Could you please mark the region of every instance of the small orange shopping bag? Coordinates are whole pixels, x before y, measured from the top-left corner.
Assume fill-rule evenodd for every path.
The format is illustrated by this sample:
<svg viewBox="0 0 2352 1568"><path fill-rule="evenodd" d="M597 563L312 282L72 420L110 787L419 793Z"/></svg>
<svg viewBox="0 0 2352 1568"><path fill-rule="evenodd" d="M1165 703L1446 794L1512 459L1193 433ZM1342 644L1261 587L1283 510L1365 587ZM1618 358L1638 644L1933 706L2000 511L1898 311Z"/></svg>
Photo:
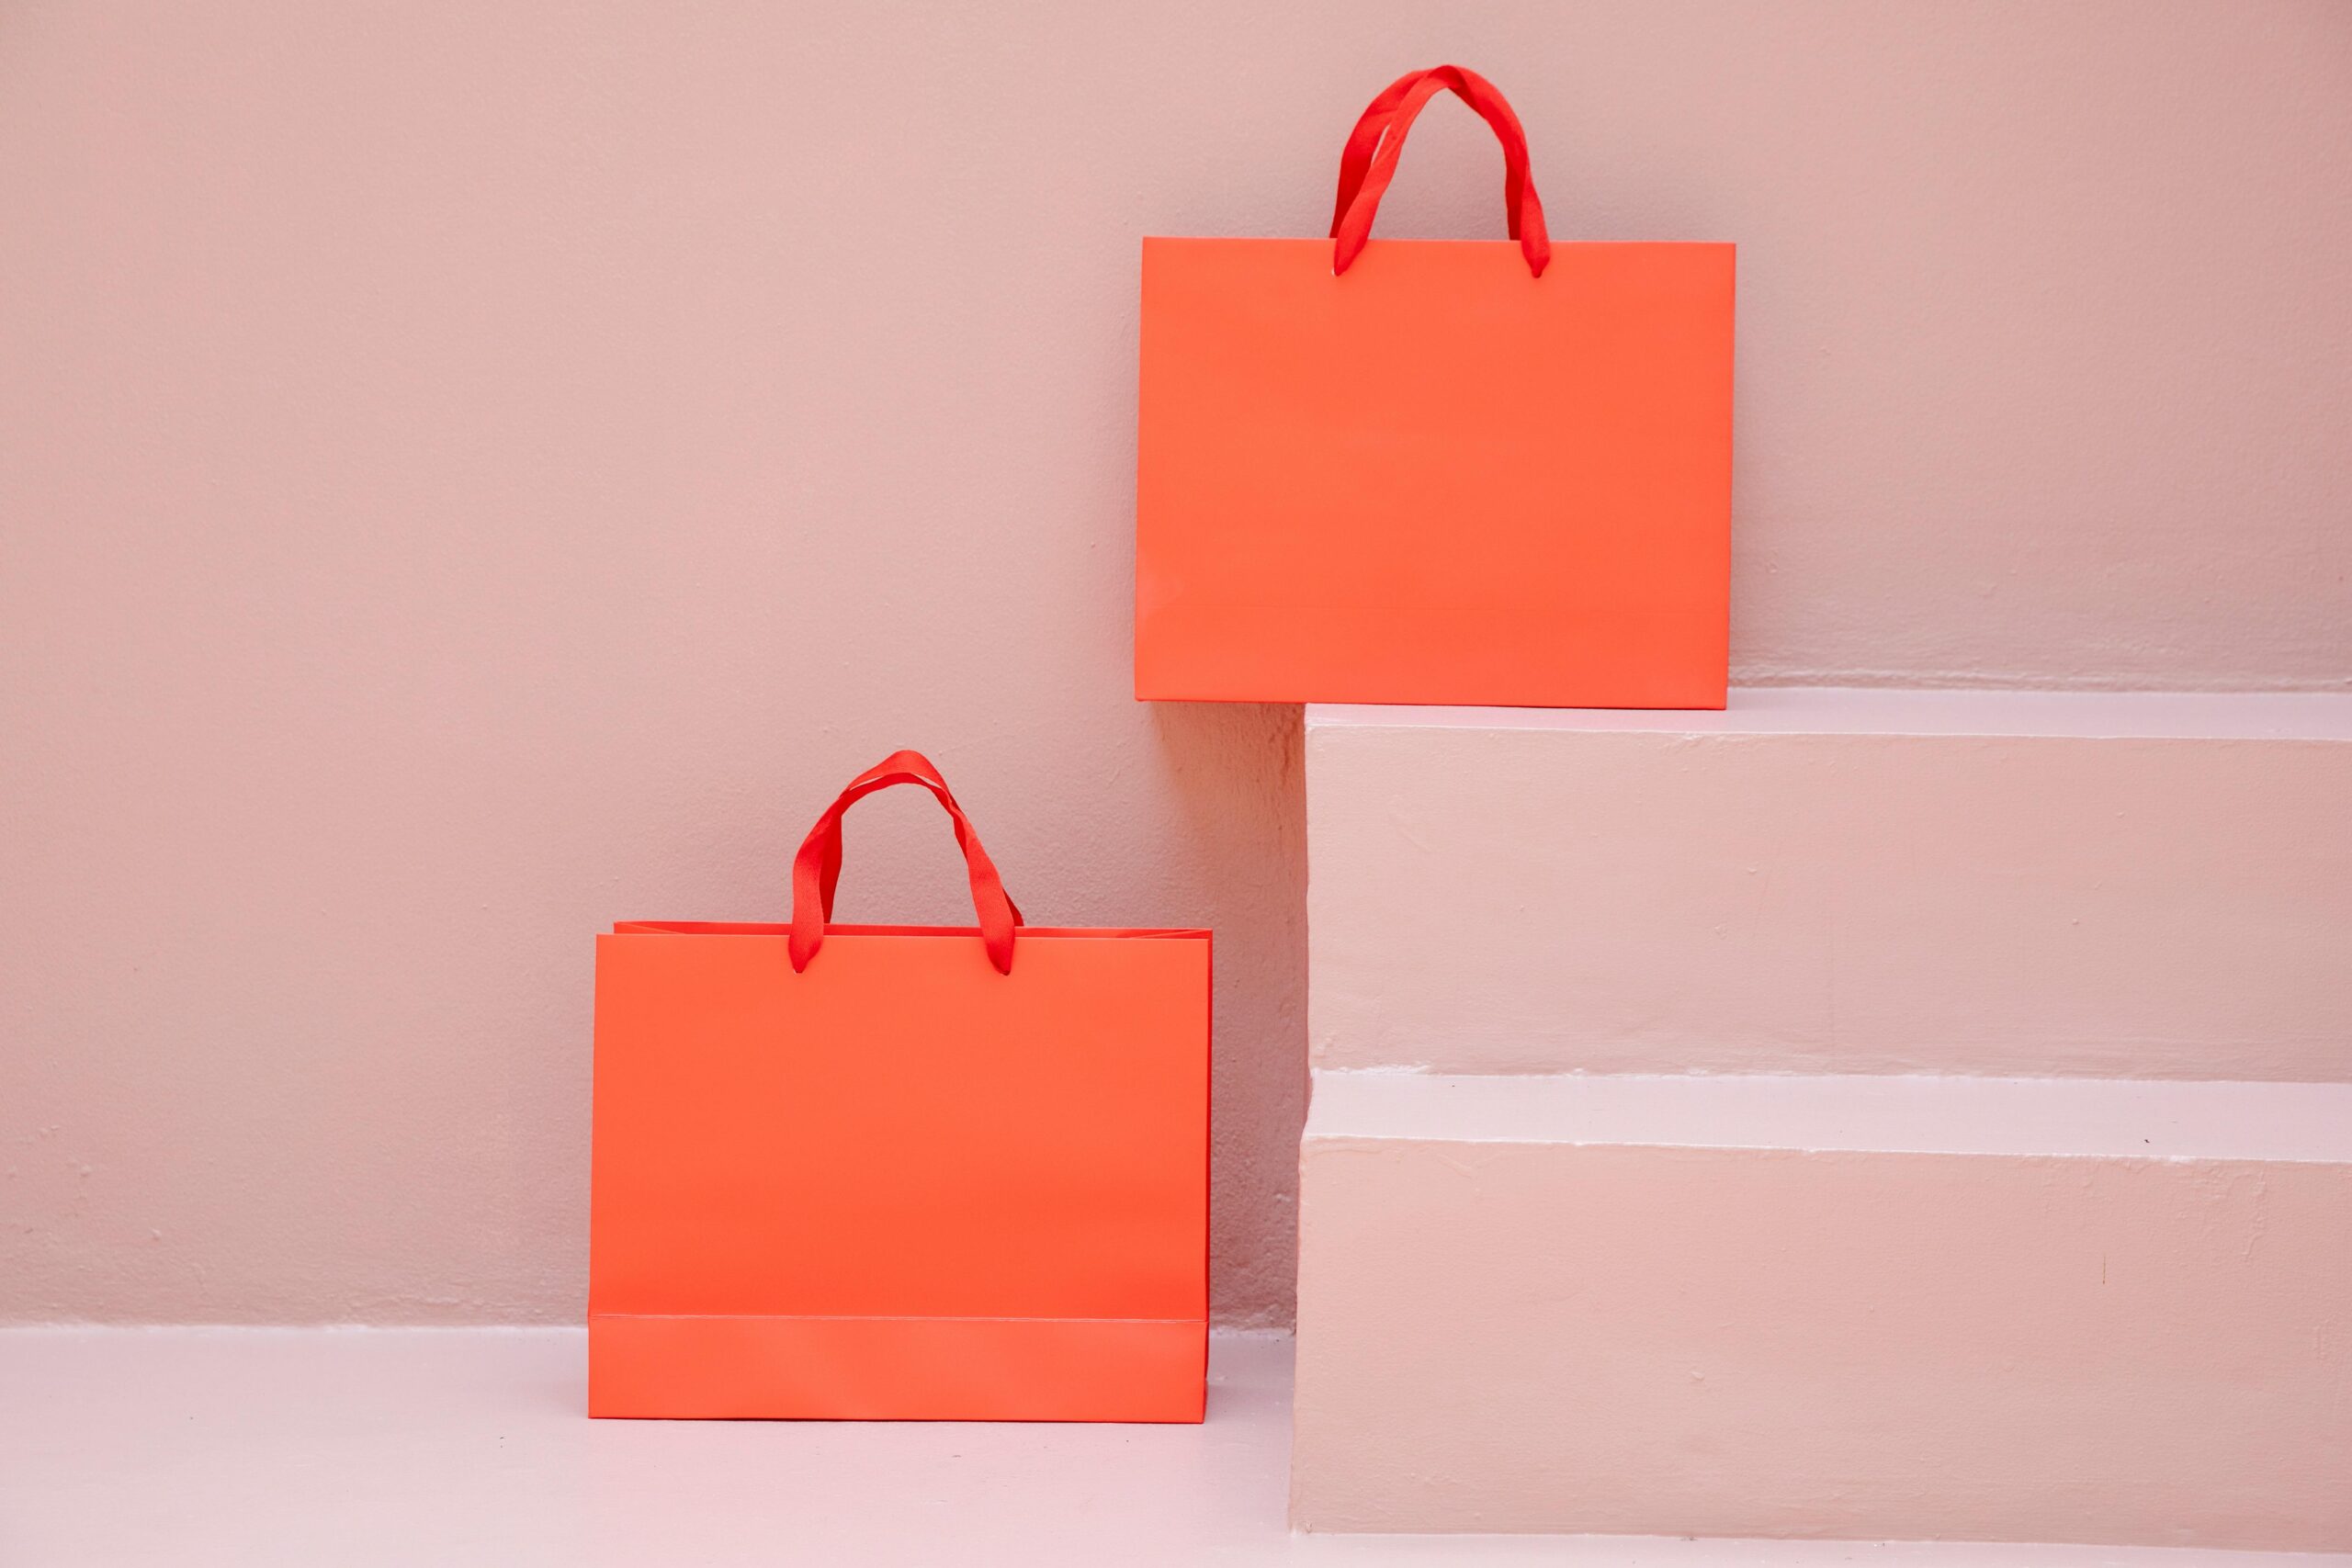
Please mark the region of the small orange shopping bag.
<svg viewBox="0 0 2352 1568"><path fill-rule="evenodd" d="M1726 684L1735 249L1720 243L1551 243L1518 118L1493 85L1458 66L1408 73L1373 100L1345 148L1330 240L1148 238L1144 242L1136 541L1136 692L1138 698L1591 706L1723 707ZM1466 99L1502 140L1510 242L1368 241L1409 125L1431 96L1449 89Z"/></svg>
<svg viewBox="0 0 2352 1568"><path fill-rule="evenodd" d="M903 750L855 779L818 821L795 858L790 925L627 922L597 940L589 1411L605 1416L1199 1421L1204 1392L1211 942L1208 931L1026 927L945 783L923 757ZM978 928L830 925L845 809L872 790L907 782L927 788L947 811L967 867Z"/></svg>

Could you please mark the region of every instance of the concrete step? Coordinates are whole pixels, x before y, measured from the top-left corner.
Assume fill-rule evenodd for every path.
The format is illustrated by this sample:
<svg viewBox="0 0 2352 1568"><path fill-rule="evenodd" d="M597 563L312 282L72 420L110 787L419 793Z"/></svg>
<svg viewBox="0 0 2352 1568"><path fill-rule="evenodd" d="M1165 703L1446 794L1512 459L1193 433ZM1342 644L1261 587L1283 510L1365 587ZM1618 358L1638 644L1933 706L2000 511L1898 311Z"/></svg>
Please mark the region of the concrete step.
<svg viewBox="0 0 2352 1568"><path fill-rule="evenodd" d="M1511 1077L1320 1071L1305 1138L1293 1522L1319 1530L1562 1532L2064 1542L2311 1551L2352 1551L2352 1085L1883 1076Z"/></svg>
<svg viewBox="0 0 2352 1568"><path fill-rule="evenodd" d="M1724 713L1319 707L1307 709L1311 1038L1318 1066L1408 1066L1442 1072L1917 1072L2336 1081L2352 1078L2352 694L1737 690Z"/></svg>

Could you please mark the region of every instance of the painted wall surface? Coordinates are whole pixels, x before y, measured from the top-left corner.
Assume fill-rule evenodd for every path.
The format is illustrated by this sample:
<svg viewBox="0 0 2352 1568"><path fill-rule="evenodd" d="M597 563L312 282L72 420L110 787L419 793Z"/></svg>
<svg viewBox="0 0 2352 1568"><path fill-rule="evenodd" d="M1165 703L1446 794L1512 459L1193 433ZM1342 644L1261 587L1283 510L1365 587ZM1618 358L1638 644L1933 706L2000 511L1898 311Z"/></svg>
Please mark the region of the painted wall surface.
<svg viewBox="0 0 2352 1568"><path fill-rule="evenodd" d="M1324 224L1340 141L1363 100L1403 68L1455 58L1493 74L1519 105L1559 238L1733 239L1742 247L1734 655L1742 680L2340 688L2351 673L2352 10L2327 4L1548 4L556 5L112 6L25 0L0 17L0 1318L566 1320L583 1299L590 931L616 917L778 917L791 845L842 780L898 745L923 746L948 770L1023 906L1041 921L1213 924L1218 931L1216 1303L1231 1322L1288 1314L1295 1143L1304 1093L1302 806L1295 710L1135 705L1127 675L1137 237L1145 233L1306 234ZM860 807L842 910L851 919L948 919L962 898L945 833L918 800ZM1381 222L1393 234L1499 235L1498 154L1456 105L1426 116Z"/></svg>

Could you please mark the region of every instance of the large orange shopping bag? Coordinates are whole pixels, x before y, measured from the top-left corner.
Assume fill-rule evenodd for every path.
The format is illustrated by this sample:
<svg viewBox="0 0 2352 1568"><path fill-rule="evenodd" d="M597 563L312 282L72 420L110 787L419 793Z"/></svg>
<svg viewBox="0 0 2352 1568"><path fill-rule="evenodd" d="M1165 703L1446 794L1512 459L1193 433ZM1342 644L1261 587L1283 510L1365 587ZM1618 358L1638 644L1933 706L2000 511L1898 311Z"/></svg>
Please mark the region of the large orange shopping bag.
<svg viewBox="0 0 2352 1568"><path fill-rule="evenodd" d="M1491 83L1453 65L1404 76L1372 102L1345 148L1330 240L1148 239L1144 241L1136 554L1136 694L1141 698L1721 708L1726 687L1735 249L1715 243L1551 243L1518 118ZM1503 141L1510 242L1367 241L1409 126L1429 97L1448 88L1467 100Z"/></svg>
<svg viewBox="0 0 2352 1568"><path fill-rule="evenodd" d="M795 858L790 925L627 922L597 940L588 1406L594 1416L1198 1421L1204 1405L1211 941L1207 931L1026 927L944 779L917 753L903 750L855 779L818 821ZM845 808L874 789L920 784L945 807L967 865L978 928L830 925Z"/></svg>

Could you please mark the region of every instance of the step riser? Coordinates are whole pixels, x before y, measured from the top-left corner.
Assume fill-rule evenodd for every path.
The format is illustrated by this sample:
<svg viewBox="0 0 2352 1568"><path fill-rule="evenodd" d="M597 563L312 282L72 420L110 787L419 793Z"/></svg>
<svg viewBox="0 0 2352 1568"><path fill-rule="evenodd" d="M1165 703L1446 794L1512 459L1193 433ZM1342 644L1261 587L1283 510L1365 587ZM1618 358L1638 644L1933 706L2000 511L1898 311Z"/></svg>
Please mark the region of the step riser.
<svg viewBox="0 0 2352 1568"><path fill-rule="evenodd" d="M1294 1521L1306 1529L1539 1531L2063 1541L2342 1551L2352 1538L2352 1164L1625 1146L1319 1134L1311 1127L1304 1153Z"/></svg>
<svg viewBox="0 0 2352 1568"><path fill-rule="evenodd" d="M1722 732L1569 727L1499 717L1491 727L1361 720L1349 709L1309 710L1310 1030L1319 1067L1413 1066L1441 1072L1912 1072L2334 1080L2352 1077L2352 743L2311 736L1838 733L1853 703L1823 698L1815 732L1741 732L1740 693ZM2114 697L2071 705L2043 697L2017 710L2042 728L2069 715L2175 713L2180 699ZM1943 711L1917 694L1894 713ZM2002 705L1975 694L1976 706L1998 721ZM1782 697L1806 723L1805 694Z"/></svg>

